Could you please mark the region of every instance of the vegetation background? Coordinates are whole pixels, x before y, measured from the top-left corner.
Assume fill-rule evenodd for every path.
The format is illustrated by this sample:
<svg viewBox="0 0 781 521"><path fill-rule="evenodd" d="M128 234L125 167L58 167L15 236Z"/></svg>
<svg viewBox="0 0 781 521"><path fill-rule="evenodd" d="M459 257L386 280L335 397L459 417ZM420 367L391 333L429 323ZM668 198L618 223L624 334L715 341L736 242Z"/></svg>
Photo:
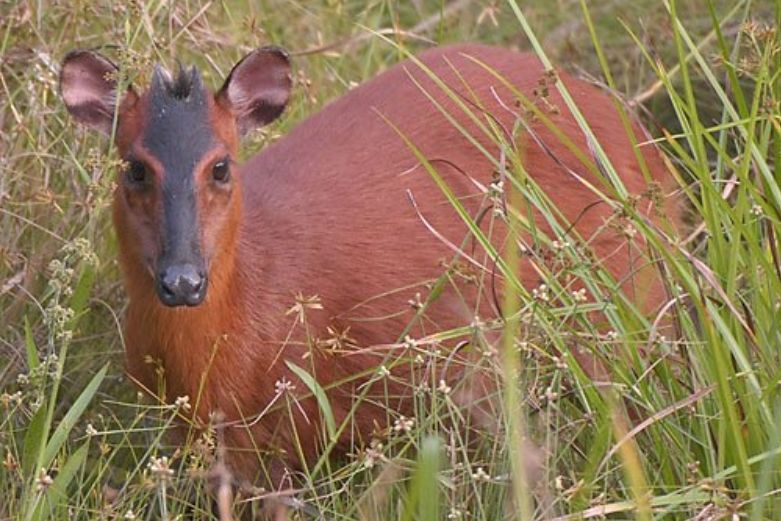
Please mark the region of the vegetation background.
<svg viewBox="0 0 781 521"><path fill-rule="evenodd" d="M524 0L424 0L102 1L0 1L0 519L104 519L217 518L208 493L213 435L181 448L169 446L162 434L184 405L145 405L123 374L121 320L124 304L108 207L118 162L106 141L74 126L57 94L58 62L72 48L101 47L143 84L154 62L198 64L210 86L217 87L238 58L254 47L271 43L287 47L294 55L296 94L282 121L254 135L243 151L248 157L330 101L405 56L381 37L414 51L439 43L477 41L544 53L558 65L612 87L639 113L666 152L690 210L690 229L660 249L673 293L669 310L677 318L677 338L663 338L626 303L618 301L610 334L592 331L584 345L610 363L615 393L636 408L632 417L607 393L598 393L567 361L553 356L552 346L566 353L569 346L557 337L518 338L522 359L520 418L497 417L497 430L475 455L438 422L439 412L430 411L343 462L301 477L298 494L280 499L275 515L293 519L754 519L780 519L781 390L781 265L777 239L781 221L780 0ZM268 492L244 489L232 498L234 511L255 511ZM534 315L543 331L560 331L553 308ZM638 226L653 244L661 245L662 235ZM536 474L522 477L532 458L541 461ZM638 345L652 348L652 357L639 357ZM534 445L515 443L523 430Z"/></svg>

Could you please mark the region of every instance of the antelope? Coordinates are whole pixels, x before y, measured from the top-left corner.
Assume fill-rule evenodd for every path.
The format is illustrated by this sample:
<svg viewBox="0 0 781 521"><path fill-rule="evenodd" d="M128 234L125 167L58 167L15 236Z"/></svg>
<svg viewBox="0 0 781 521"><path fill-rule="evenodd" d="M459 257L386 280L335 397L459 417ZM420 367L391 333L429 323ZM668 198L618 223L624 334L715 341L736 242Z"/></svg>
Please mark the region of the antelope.
<svg viewBox="0 0 781 521"><path fill-rule="evenodd" d="M574 233L586 239L594 256L643 312L654 313L667 299L662 277L648 258L642 236L631 240L607 223L615 213L588 186L602 186L597 171L584 165L583 156L594 162L594 150L555 85L560 81L572 96L642 217L656 224L663 213L674 226L682 220L679 205L671 198L653 202L648 193L673 191L673 180L656 148L636 145L647 133L637 121L630 124L637 141L629 137L613 98L598 87L560 71L548 72L536 56L479 44L458 44L431 49L394 66L336 100L241 165L236 164L241 137L279 118L290 100L292 84L290 57L277 46L254 49L236 64L219 90L209 91L196 67L172 73L157 65L146 90L118 89L116 66L93 50L75 50L65 56L60 75L61 95L73 119L113 137L126 167L116 180L112 209L123 281L129 302L124 326L127 373L144 388L170 401L186 395L195 403L191 415L203 421L218 410L228 426L224 435L230 469L242 479L278 481L287 473L315 460L323 449L323 413L291 363L305 369L326 393L337 426L349 418L349 427L337 432L333 453L345 453L390 422L388 409L369 399L350 412L357 394L384 386L391 412L404 412L409 406L408 370L390 365L388 383L379 386L374 376L383 359L374 346L398 346L406 333L412 339L470 323L486 288L455 276L452 261L471 232L429 170L433 168L465 210L475 219L484 207L501 151L484 129L488 121L520 149L525 172L546 192ZM515 272L525 288L534 288L542 281L525 256ZM491 256L475 254L471 267L501 280ZM268 407L284 390L297 396L295 408ZM518 102L520 92L555 125L547 125ZM432 284L450 269L451 278L432 299ZM502 227L491 239L499 250L508 234ZM539 218L537 228L555 237L551 224ZM164 390L160 386L151 359L163 368ZM501 319L501 311L484 307L482 313ZM415 299L427 301L422 319Z"/></svg>

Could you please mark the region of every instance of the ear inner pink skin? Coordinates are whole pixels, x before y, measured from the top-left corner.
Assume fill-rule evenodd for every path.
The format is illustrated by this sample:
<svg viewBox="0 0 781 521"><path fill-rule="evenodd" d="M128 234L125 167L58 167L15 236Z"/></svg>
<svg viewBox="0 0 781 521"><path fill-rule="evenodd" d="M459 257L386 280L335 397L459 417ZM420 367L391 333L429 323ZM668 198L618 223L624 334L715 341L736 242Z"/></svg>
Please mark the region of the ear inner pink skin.
<svg viewBox="0 0 781 521"><path fill-rule="evenodd" d="M559 237L534 207L518 209L534 218L538 231L551 239L570 240L593 253L593 268L606 268L640 309L651 314L667 301L664 285L642 238L622 234L618 216L585 185L604 186L596 168L581 161L591 157L589 144L553 83L561 80L575 100L644 218L658 225L662 214L674 225L681 226L681 206L671 198L657 205L648 194L672 192L675 185L655 147L643 146L640 151L652 177L652 187L645 179L612 98L594 87L561 72L551 76L535 56L472 43L432 49L418 56L428 72L408 60L353 90L297 126L289 134L233 170L228 186L215 182L210 169L224 150L235 160L239 134L278 117L289 97L290 79L287 56L276 48L257 50L238 63L217 95L205 97L206 117L190 119L185 128L170 121L156 122L150 93L127 96L119 109L118 147L125 156L139 144L155 155L148 184L132 187L122 178L115 193L114 214L125 286L129 299L125 330L128 374L154 395L158 389L155 359L164 368L166 401L189 395L195 421L206 423L213 412L221 413L229 465L238 478L279 485L286 473L318 459L322 445L322 416L318 404L288 365L303 367L326 391L336 425L350 418L333 452L354 452L399 414L412 417L414 382L442 380L452 400L464 409L466 423L490 426L494 373L468 370L488 362L468 346L448 355L448 364L434 364L427 335L476 322L502 317L495 304L506 283L491 257L471 238L458 256L452 247L471 235L468 228L399 133L403 134L426 157L469 213L500 252L517 239L542 252L547 246L530 235L509 236L503 218L490 216L492 199L483 189L495 181L496 166L474 143L499 157L500 146L462 107L473 107L480 121L488 114L508 146L517 148L525 170L563 213L561 228L574 230L569 237ZM182 184L190 184L198 249L208 261L208 292L199 306L171 308L162 304L146 267L149 258L158 259L165 229L164 198L178 196ZM100 98L101 82L74 80L64 71L63 94L69 109ZM539 257L525 256L513 272L529 290L541 285ZM557 127L556 133L516 104L516 97L494 74L500 75L533 102ZM412 302L425 301L432 284L446 270L450 277L421 320ZM599 361L571 351L596 379L608 375ZM574 291L583 287L575 275L565 271L561 282ZM191 161L161 160L181 147ZM459 104L432 80L429 71L453 90ZM209 126L208 139L191 127L196 120ZM588 299L597 302L610 297L607 285ZM558 138L562 134L582 152L577 155ZM75 118L94 125L92 118L72 109ZM166 178L180 176L180 185L166 188ZM420 343L398 342L403 331ZM544 100L538 97L540 82L549 87ZM353 414L356 396L368 393ZM642 137L645 130L634 123L632 131ZM165 142L171 146L155 151L153 145Z"/></svg>
<svg viewBox="0 0 781 521"><path fill-rule="evenodd" d="M65 57L60 76L60 89L67 108L78 120L106 134L110 133L113 122L114 110L116 103L116 96L117 68L107 59L94 51L80 50L71 52Z"/></svg>
<svg viewBox="0 0 781 521"><path fill-rule="evenodd" d="M282 50L275 47L264 47L249 54L234 67L220 92L216 97L232 110L236 118L240 133L244 134L250 129L267 124L277 118L287 104L292 86L288 55Z"/></svg>

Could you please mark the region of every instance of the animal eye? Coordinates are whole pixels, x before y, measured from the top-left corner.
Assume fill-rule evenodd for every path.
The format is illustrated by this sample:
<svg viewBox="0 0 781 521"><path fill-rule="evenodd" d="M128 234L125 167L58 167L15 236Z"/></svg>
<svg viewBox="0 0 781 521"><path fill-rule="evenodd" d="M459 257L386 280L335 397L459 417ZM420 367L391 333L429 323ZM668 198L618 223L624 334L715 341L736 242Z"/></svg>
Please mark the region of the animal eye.
<svg viewBox="0 0 781 521"><path fill-rule="evenodd" d="M222 159L215 163L212 169L212 177L216 182L224 183L228 181L230 177L229 161L226 157L226 159Z"/></svg>
<svg viewBox="0 0 781 521"><path fill-rule="evenodd" d="M131 160L128 169L126 173L128 180L133 184L141 184L145 182L147 177L147 170L143 163L135 160Z"/></svg>

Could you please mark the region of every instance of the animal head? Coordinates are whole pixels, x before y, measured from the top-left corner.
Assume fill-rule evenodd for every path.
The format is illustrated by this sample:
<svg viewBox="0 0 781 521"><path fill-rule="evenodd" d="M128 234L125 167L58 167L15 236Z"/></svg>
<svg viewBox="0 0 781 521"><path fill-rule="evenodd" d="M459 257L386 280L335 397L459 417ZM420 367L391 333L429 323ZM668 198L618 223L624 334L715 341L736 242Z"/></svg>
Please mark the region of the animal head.
<svg viewBox="0 0 781 521"><path fill-rule="evenodd" d="M175 76L157 65L148 89L138 93L132 86L118 93L118 69L107 58L91 50L74 50L65 57L60 74L61 93L68 110L76 120L105 134L114 134L118 150L126 165L117 182L115 194L115 217L124 253L143 266L145 275L152 278L160 301L167 306L198 306L206 297L211 264L218 262L221 252L232 249L241 212L240 180L236 174L235 161L239 138L249 130L267 124L280 116L288 101L291 88L290 66L287 54L279 48L265 47L248 54L234 67L222 87L215 94L206 88L197 69L180 68Z"/></svg>

